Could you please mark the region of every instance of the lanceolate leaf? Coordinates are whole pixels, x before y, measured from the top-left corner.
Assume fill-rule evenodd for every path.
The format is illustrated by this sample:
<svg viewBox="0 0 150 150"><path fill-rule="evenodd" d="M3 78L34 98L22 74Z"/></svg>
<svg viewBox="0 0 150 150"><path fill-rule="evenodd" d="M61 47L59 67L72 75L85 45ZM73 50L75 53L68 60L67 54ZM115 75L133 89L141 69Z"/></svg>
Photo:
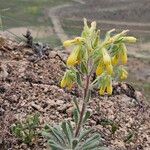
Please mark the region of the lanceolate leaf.
<svg viewBox="0 0 150 150"><path fill-rule="evenodd" d="M55 137L60 144L63 144L63 140L62 139L59 135L60 134L56 134L58 133L54 130L54 128L51 129L51 134Z"/></svg>
<svg viewBox="0 0 150 150"><path fill-rule="evenodd" d="M80 74L78 73L80 72L76 72L76 79L79 86L82 87L82 83Z"/></svg>
<svg viewBox="0 0 150 150"><path fill-rule="evenodd" d="M65 132L66 138L67 138L69 143L71 144L71 139L72 137L71 132L67 123L65 122L63 122L61 126L63 130L64 134Z"/></svg>
<svg viewBox="0 0 150 150"><path fill-rule="evenodd" d="M52 150L64 150L64 146L63 148L60 144L59 146L58 143L57 143L53 140L49 139L51 140L48 140L49 145L51 146Z"/></svg>
<svg viewBox="0 0 150 150"><path fill-rule="evenodd" d="M84 117L83 122L84 124L87 120L87 118L88 120L91 114L90 111L87 111Z"/></svg>
<svg viewBox="0 0 150 150"><path fill-rule="evenodd" d="M77 124L79 121L79 113L76 108L75 110L74 108L73 116L74 122Z"/></svg>
<svg viewBox="0 0 150 150"><path fill-rule="evenodd" d="M81 147L82 148L85 150L87 150L85 149L89 147L87 146L92 147L94 146L92 145L94 142L95 146L95 147L99 145L100 137L100 135L98 134L94 134L94 135L86 140ZM98 141L98 142L97 143L97 141ZM90 149L89 148L89 150L90 150Z"/></svg>
<svg viewBox="0 0 150 150"><path fill-rule="evenodd" d="M71 134L72 138L73 136L73 129L70 121L68 121L68 126L70 130Z"/></svg>
<svg viewBox="0 0 150 150"><path fill-rule="evenodd" d="M97 140L96 140L89 142L85 147L84 145L83 150L94 150L92 149L99 146L99 141Z"/></svg>
<svg viewBox="0 0 150 150"><path fill-rule="evenodd" d="M76 99L74 96L73 101L78 112L79 114L80 112L77 99Z"/></svg>
<svg viewBox="0 0 150 150"><path fill-rule="evenodd" d="M88 71L85 64L83 63L81 63L81 70L83 74L87 74L88 72Z"/></svg>
<svg viewBox="0 0 150 150"><path fill-rule="evenodd" d="M79 141L83 140L93 129L87 129L89 130L81 131L79 138Z"/></svg>

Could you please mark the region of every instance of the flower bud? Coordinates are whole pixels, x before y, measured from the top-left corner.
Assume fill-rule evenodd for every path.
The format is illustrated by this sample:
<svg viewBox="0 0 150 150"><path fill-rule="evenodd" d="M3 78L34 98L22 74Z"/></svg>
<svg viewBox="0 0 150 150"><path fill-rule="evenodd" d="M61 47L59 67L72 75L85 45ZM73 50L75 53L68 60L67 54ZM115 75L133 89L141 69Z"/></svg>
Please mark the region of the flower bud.
<svg viewBox="0 0 150 150"><path fill-rule="evenodd" d="M72 40L68 40L63 43L64 48L65 47L67 47L77 44L79 44L85 41L85 39L81 37L76 37L76 38Z"/></svg>
<svg viewBox="0 0 150 150"><path fill-rule="evenodd" d="M113 67L110 63L110 65L107 65L106 68L108 74L111 75L113 74Z"/></svg>
<svg viewBox="0 0 150 150"><path fill-rule="evenodd" d="M97 67L96 71L96 75L99 76L103 73L104 69L103 71L103 64L104 63L100 62Z"/></svg>
<svg viewBox="0 0 150 150"><path fill-rule="evenodd" d="M61 84L60 84L63 89L67 84L67 80L63 77L62 81L61 79Z"/></svg>
<svg viewBox="0 0 150 150"><path fill-rule="evenodd" d="M102 49L103 55L103 61L106 66L111 64L111 59L108 53L105 49Z"/></svg>
<svg viewBox="0 0 150 150"><path fill-rule="evenodd" d="M125 80L127 78L128 74L128 72L123 68L122 67L121 72L120 79L123 80Z"/></svg>
<svg viewBox="0 0 150 150"><path fill-rule="evenodd" d="M62 88L66 87L67 89L71 89L76 79L76 77L74 73L70 70L67 70L64 75L61 82L61 86Z"/></svg>
<svg viewBox="0 0 150 150"><path fill-rule="evenodd" d="M123 37L122 40L124 42L131 43L135 43L136 42L136 38L131 36L125 36L127 37Z"/></svg>
<svg viewBox="0 0 150 150"><path fill-rule="evenodd" d="M113 56L111 61L113 65L117 65L119 61L119 55L117 54Z"/></svg>
<svg viewBox="0 0 150 150"><path fill-rule="evenodd" d="M75 48L70 55L67 60L67 66L73 67L74 66L78 63L78 58L80 50L80 48Z"/></svg>
<svg viewBox="0 0 150 150"><path fill-rule="evenodd" d="M107 85L106 90L109 95L111 95L113 90L112 85L112 81L108 81L111 82ZM111 80L111 79L110 78L110 80Z"/></svg>
<svg viewBox="0 0 150 150"><path fill-rule="evenodd" d="M68 40L64 42L63 41L63 46L66 47L72 46L74 42L74 40Z"/></svg>
<svg viewBox="0 0 150 150"><path fill-rule="evenodd" d="M102 86L101 85L99 92L100 95L104 95L106 87Z"/></svg>
<svg viewBox="0 0 150 150"><path fill-rule="evenodd" d="M121 50L121 51L120 55L122 63L125 64L127 63L127 50L125 44L121 44L121 48L120 46Z"/></svg>
<svg viewBox="0 0 150 150"><path fill-rule="evenodd" d="M79 44L85 41L85 39L81 37L76 37L74 40L75 45L76 44Z"/></svg>
<svg viewBox="0 0 150 150"><path fill-rule="evenodd" d="M91 24L90 32L92 33L96 28L96 22L94 20Z"/></svg>

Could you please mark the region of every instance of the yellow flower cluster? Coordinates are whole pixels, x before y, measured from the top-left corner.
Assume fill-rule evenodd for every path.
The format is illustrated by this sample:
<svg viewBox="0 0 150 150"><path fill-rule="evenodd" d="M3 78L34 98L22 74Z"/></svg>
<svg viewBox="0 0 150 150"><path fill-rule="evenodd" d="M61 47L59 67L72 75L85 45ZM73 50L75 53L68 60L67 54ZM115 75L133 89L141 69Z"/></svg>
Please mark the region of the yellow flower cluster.
<svg viewBox="0 0 150 150"><path fill-rule="evenodd" d="M71 89L76 80L76 76L75 75L71 70L67 70L64 75L61 81L61 87L63 88L66 87L69 91Z"/></svg>
<svg viewBox="0 0 150 150"><path fill-rule="evenodd" d="M67 64L68 68L76 69L76 65L79 68L82 73L86 75L87 73L89 76L90 72L91 66L96 69L95 71L97 76L101 76L105 75L104 79L101 80L105 81L100 85L100 89L99 93L103 96L106 91L108 94L112 94L113 89L112 86L112 80L116 75L116 69L120 63L121 61L121 65L123 65L127 63L127 49L125 43L132 43L136 42L136 38L130 36L126 36L127 31L129 30L125 30L111 37L111 33L115 31L115 29L113 29L107 32L104 40L100 40L100 30L96 30L96 22L92 22L90 28L87 24L87 20L85 18L84 20L84 28L81 37L77 37L71 40L68 40L63 43L63 46L66 47L71 46L75 46L73 50L69 56L67 60ZM75 82L74 78L70 77L70 73L66 72L62 80L61 85L63 87L71 88L74 82ZM121 69L120 70L120 79L122 80L126 79L128 75L127 71L123 68ZM95 64L91 64L91 62L93 63ZM89 68L89 64L91 65ZM85 70L87 71L82 71Z"/></svg>
<svg viewBox="0 0 150 150"><path fill-rule="evenodd" d="M101 84L99 92L100 95L104 95L106 90L107 94L111 95L113 90L112 84L112 80L110 75L108 75L108 76L103 78Z"/></svg>
<svg viewBox="0 0 150 150"><path fill-rule="evenodd" d="M113 65L117 65L119 62L119 58L121 60L122 64L126 64L127 62L127 49L124 43L132 43L136 42L136 38L129 36L125 36L127 37L121 37L121 43L119 44L119 48L117 49L119 49L112 58L112 63Z"/></svg>

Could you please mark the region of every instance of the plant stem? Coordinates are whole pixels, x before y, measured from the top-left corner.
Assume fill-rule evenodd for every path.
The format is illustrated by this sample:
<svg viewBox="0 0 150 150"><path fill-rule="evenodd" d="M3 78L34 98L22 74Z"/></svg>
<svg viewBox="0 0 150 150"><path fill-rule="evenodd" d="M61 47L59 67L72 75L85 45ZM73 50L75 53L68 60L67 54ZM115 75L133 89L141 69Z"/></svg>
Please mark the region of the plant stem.
<svg viewBox="0 0 150 150"><path fill-rule="evenodd" d="M75 133L75 137L77 137L81 129L83 124L82 125L83 121L83 118L86 111L87 105L88 99L89 101L89 95L88 97L89 93L89 89L90 79L90 75L87 75L86 78L86 84L84 90L83 99L83 103L80 115L79 123L78 123Z"/></svg>

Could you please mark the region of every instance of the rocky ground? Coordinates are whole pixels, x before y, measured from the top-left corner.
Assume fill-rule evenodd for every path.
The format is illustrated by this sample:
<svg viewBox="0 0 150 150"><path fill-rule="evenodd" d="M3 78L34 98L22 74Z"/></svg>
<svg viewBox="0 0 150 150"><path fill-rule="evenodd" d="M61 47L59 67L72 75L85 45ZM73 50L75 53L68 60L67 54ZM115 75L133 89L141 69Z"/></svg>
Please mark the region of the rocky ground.
<svg viewBox="0 0 150 150"><path fill-rule="evenodd" d="M68 119L72 120L72 111L73 109L71 100L74 96L80 101L81 97L80 93L76 88L72 92L60 88L59 84L65 69L65 66L60 57L65 61L67 54L64 52L54 51L50 51L41 58L40 59L32 49L27 47L23 44L11 40L5 39L1 37L0 44L0 136L0 149L5 150L11 149L14 150L44 150L48 149L47 146L46 141L40 136L32 147L30 147L18 141L12 134L9 127L18 120L24 120L27 115L32 115L36 113L40 113L40 129L47 123L52 124L58 123L64 119ZM89 120L87 127L92 127L101 134L102 138L103 144L113 150L150 150L150 107L141 93L134 90L130 84L122 83L116 83L114 86L113 96L109 96L100 97L97 91L93 91L92 98L89 107L93 114Z"/></svg>

